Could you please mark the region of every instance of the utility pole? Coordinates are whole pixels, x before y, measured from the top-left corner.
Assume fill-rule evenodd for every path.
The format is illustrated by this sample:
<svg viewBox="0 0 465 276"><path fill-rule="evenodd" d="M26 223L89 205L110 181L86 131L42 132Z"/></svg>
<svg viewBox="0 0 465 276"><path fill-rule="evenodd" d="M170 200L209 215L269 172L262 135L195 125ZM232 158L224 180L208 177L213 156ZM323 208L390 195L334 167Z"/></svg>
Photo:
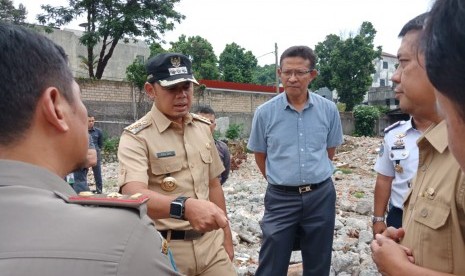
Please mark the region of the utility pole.
<svg viewBox="0 0 465 276"><path fill-rule="evenodd" d="M276 93L279 94L279 85L278 68L278 47L276 42L275 45L275 52L274 50L275 56L275 75Z"/></svg>

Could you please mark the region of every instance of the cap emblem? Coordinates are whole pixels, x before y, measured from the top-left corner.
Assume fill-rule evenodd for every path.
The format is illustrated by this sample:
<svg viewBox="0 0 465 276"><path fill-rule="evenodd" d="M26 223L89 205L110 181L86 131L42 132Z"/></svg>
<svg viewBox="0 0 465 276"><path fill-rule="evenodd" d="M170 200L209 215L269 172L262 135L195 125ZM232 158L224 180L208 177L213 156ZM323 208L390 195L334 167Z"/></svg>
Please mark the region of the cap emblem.
<svg viewBox="0 0 465 276"><path fill-rule="evenodd" d="M178 56L175 56L171 57L171 64L175 67L179 67L181 64L181 58Z"/></svg>

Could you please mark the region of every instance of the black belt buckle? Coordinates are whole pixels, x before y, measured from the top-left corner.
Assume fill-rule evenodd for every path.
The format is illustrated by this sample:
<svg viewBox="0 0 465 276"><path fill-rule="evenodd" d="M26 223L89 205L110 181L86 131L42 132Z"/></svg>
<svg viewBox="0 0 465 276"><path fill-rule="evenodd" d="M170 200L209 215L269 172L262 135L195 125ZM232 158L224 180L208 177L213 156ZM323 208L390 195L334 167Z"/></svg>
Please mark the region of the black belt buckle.
<svg viewBox="0 0 465 276"><path fill-rule="evenodd" d="M308 185L304 186L300 186L299 189L299 193L301 194L312 191L312 189L311 185Z"/></svg>

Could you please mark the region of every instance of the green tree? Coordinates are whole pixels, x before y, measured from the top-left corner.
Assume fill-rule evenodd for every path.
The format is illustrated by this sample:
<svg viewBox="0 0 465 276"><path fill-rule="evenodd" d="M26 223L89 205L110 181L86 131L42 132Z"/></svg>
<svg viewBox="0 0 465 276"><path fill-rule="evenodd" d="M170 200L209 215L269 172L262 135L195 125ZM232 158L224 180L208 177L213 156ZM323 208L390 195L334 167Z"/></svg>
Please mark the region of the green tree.
<svg viewBox="0 0 465 276"><path fill-rule="evenodd" d="M262 85L275 86L276 84L276 69L275 64L269 64L271 65L257 66L253 73L253 83Z"/></svg>
<svg viewBox="0 0 465 276"><path fill-rule="evenodd" d="M325 86L331 90L336 89L339 97L339 101L346 103L346 111L352 111L354 106L362 102L365 94L369 88L372 82L372 75L375 71L373 60L380 57L381 53L381 48L379 45L375 50L374 41L376 31L370 22L363 22L358 34L343 40L335 35L329 35L323 43L319 43L315 48L320 60L317 67L320 71L320 76L314 81L313 88L317 88Z"/></svg>
<svg viewBox="0 0 465 276"><path fill-rule="evenodd" d="M144 97L144 92L143 88L147 78L147 74L145 69L145 65L138 59L135 59L133 63L126 68L126 78L132 85L138 89L137 105L136 110L136 115L138 118L143 114L141 114Z"/></svg>
<svg viewBox="0 0 465 276"><path fill-rule="evenodd" d="M145 69L145 65L140 62L140 60L136 59L133 63L126 68L126 79L133 85L139 89L139 92L141 92L147 79L147 74Z"/></svg>
<svg viewBox="0 0 465 276"><path fill-rule="evenodd" d="M221 74L221 78L225 81L244 83L253 83L253 73L257 65L257 60L251 51L245 51L245 49L241 47L237 44L233 42L232 44L227 44L224 50L220 55L219 60L219 69Z"/></svg>
<svg viewBox="0 0 465 276"><path fill-rule="evenodd" d="M26 24L25 19L26 21L27 11L23 4L20 3L17 9L14 6L12 0L0 0L0 21L4 21L14 23L12 24L22 25Z"/></svg>
<svg viewBox="0 0 465 276"><path fill-rule="evenodd" d="M219 79L219 73L217 65L218 61L211 44L209 41L199 36L193 36L186 39L186 35L181 35L177 42L171 42L171 47L170 51L184 54L188 56L192 62L192 68L195 75L197 79L204 79L215 80Z"/></svg>
<svg viewBox="0 0 465 276"><path fill-rule="evenodd" d="M40 5L45 13L37 16L38 21L43 24L48 24L47 27L59 27L67 24L80 15L86 15L87 20L84 35L80 38L80 42L87 47L87 60L91 61L94 54L94 50L99 51L98 56L98 63L96 69L89 61L88 68L88 73L90 78L101 79L105 68L113 54L115 48L120 40L127 43L131 40L135 42L141 37L145 38L147 42L154 42L160 39L160 34L164 34L168 30L173 30L175 21L180 23L184 16L174 10L174 4L181 0L106 0L102 1L98 0L68 0L70 6L66 7L53 7L50 5Z"/></svg>
<svg viewBox="0 0 465 276"><path fill-rule="evenodd" d="M318 74L317 78L312 81L311 86L313 90L316 90L323 87L327 87L331 90L333 90L330 83L332 78L331 55L336 48L341 42L341 38L338 36L333 34L329 34L323 42L319 42L315 47L315 52L318 58L317 60L316 69L318 70Z"/></svg>
<svg viewBox="0 0 465 276"><path fill-rule="evenodd" d="M166 50L162 47L160 43L154 42L156 43L152 43L149 47L150 51L150 57L156 56L156 55L167 52L167 50Z"/></svg>

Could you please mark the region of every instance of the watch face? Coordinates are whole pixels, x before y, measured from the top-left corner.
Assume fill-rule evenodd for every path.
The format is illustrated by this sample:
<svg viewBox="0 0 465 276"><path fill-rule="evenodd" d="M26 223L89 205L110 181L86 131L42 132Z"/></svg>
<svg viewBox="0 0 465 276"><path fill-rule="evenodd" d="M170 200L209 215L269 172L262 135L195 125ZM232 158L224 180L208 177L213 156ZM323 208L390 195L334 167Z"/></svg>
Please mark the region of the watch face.
<svg viewBox="0 0 465 276"><path fill-rule="evenodd" d="M172 202L170 206L170 216L174 218L181 219L183 216L183 204L179 202Z"/></svg>

